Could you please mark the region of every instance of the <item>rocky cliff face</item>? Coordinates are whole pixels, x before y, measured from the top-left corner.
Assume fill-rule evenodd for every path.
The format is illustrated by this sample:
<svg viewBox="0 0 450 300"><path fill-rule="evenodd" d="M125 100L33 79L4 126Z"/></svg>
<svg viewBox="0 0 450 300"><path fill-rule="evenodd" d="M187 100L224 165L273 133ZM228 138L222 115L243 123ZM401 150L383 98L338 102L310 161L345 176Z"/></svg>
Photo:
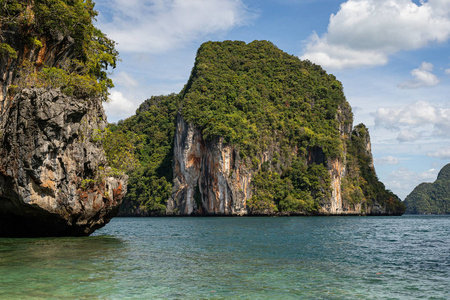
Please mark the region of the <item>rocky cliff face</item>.
<svg viewBox="0 0 450 300"><path fill-rule="evenodd" d="M184 89L178 94L153 97L142 104L136 115L118 124L117 130L134 133L145 138L141 155L141 169L131 174L130 191L122 211L126 216L171 215L345 215L402 214L401 201L379 181L374 170L368 129L363 125L353 126L353 116L350 105L345 98L341 83L332 75L326 73L321 67L283 52L268 41L255 41L248 44L238 41L206 42L199 49L191 76Z"/></svg>
<svg viewBox="0 0 450 300"><path fill-rule="evenodd" d="M18 71L22 68L22 64L24 61L35 62L36 67L47 66L56 66L69 58L73 50L75 42L71 37L64 37L62 34L55 31L51 36L42 38L42 48L35 45L24 44L17 31L7 31L2 36L2 42L6 42L16 49L18 49L17 56L13 58L5 55L0 56L0 74L3 74L0 78L0 97L3 101L6 100L8 88L17 81Z"/></svg>
<svg viewBox="0 0 450 300"><path fill-rule="evenodd" d="M170 214L175 213L188 215L197 214L243 215L247 213L246 200L251 197L251 187L252 171L247 168L240 159L236 149L231 145L224 145L223 140L205 141L199 129L188 123L179 114L176 130L174 152L174 184L172 197L168 203L167 209Z"/></svg>
<svg viewBox="0 0 450 300"><path fill-rule="evenodd" d="M3 116L0 129L0 236L61 236L65 235L76 236L87 235L108 223L111 218L117 214L121 201L126 191L126 177L112 177L108 175L108 167L98 134L106 125L106 120L100 100L92 99L85 101L66 96L57 90L26 89L16 95L12 101L1 112Z"/></svg>
<svg viewBox="0 0 450 300"><path fill-rule="evenodd" d="M0 58L0 120L3 116L7 107L13 99L13 93L8 94L8 90L12 85L16 85L20 81L26 81L26 78L19 78L25 76L27 72L32 72L45 66L52 67L56 67L71 58L75 46L75 42L73 38L69 36L65 36L57 30L50 32L46 35L41 36L40 46L30 43L24 42L23 33L27 29L19 28L10 28L6 27L1 31L0 42L7 44L16 50L16 54L13 56L1 53ZM25 67L24 63L28 62L29 66Z"/></svg>
<svg viewBox="0 0 450 300"><path fill-rule="evenodd" d="M330 175L331 183L331 197L326 201L322 201L320 211L321 214L329 215L352 214L360 214L360 207L350 207L343 202L341 190L341 184L342 180L346 175L346 167L345 163L339 159L334 159L327 164L328 171Z"/></svg>
<svg viewBox="0 0 450 300"><path fill-rule="evenodd" d="M321 202L320 213L326 215L336 215L357 214L361 214L361 204L351 205L343 198L342 191L342 181L347 175L347 147L342 148L342 155L338 158L330 159L327 163L327 169L330 176L331 184L330 183L331 191L330 199L325 199ZM353 121L353 116L350 107L340 107L336 115L336 119L338 120L339 133L339 137L343 142L344 146L349 139L352 133Z"/></svg>

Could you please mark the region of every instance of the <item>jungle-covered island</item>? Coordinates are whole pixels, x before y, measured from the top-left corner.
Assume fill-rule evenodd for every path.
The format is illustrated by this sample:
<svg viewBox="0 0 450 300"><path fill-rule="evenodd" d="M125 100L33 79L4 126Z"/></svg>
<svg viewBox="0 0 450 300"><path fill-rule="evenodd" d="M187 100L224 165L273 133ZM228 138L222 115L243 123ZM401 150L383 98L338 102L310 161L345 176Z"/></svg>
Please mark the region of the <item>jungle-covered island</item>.
<svg viewBox="0 0 450 300"><path fill-rule="evenodd" d="M353 115L340 82L317 65L284 52L268 41L242 42L238 41L206 42L199 48L190 78L180 93L163 96L154 96L144 102L133 116L116 124L107 125L102 103L108 99L108 91L113 85L108 72L116 66L118 55L114 42L92 24L97 14L92 1L72 0L6 0L0 2L0 100L0 234L9 236L86 235L105 224L119 212L123 216L197 215L402 215L406 209L403 203L377 179L374 167L368 130L362 123L353 128Z"/></svg>
<svg viewBox="0 0 450 300"><path fill-rule="evenodd" d="M199 49L191 75L183 90L178 94L152 97L143 103L135 115L109 128L117 136L124 135L133 140L138 156L139 164L130 174L128 191L120 215L228 215L267 215L282 214L323 215L354 214L359 215L399 215L405 211L402 202L378 180L374 169L368 130L362 123L353 128L353 117L349 103L345 99L341 83L332 75L327 74L320 66L285 53L268 41L255 41L248 44L238 41L206 42Z"/></svg>

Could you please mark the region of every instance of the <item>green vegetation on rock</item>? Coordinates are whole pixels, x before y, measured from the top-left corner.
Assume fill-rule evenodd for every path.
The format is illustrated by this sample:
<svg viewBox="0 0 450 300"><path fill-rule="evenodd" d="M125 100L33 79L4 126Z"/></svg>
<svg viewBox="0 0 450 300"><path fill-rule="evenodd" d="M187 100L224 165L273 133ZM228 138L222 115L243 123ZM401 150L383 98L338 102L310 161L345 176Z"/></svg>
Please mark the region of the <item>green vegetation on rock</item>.
<svg viewBox="0 0 450 300"><path fill-rule="evenodd" d="M226 41L221 43L209 42L202 45L198 51L197 58L189 82L181 93L183 101L182 114L186 120L202 128L203 137L207 139L222 137L229 143L240 146L240 157L254 157L276 141L283 150L298 144L302 150L317 146L323 149L327 157L338 157L342 151L342 144L339 138L337 115L339 108L350 109L343 94L341 83L332 75L327 75L324 70L308 61L303 61L280 50L268 41L257 41L247 44L243 42Z"/></svg>
<svg viewBox="0 0 450 300"><path fill-rule="evenodd" d="M319 208L320 201L329 195L330 180L326 165L328 159L335 159L342 156L343 144L340 138L338 118L339 110L351 110L343 94L341 83L332 75L327 75L324 70L308 61L303 61L280 50L268 41L255 41L250 43L226 41L221 43L209 42L202 45L198 51L197 58L189 82L181 93L183 106L182 114L185 119L202 129L204 139L211 140L221 137L226 142L238 147L240 156L244 161L248 158L254 169L259 169L253 181L254 195L247 203L250 211L254 213L270 213L287 211L314 212ZM259 166L262 152L273 151L277 152L272 163ZM323 157L308 162L307 153L317 151Z"/></svg>
<svg viewBox="0 0 450 300"><path fill-rule="evenodd" d="M90 0L0 0L0 59L6 65L10 65L19 76L19 80L14 80L11 87L12 91L30 86L49 88L61 88L66 94L84 98L95 96L100 96L105 101L108 96L108 89L114 85L108 75L107 69L110 67L114 68L118 59L118 53L115 49L115 43L93 25L97 13L94 9L94 3Z"/></svg>
<svg viewBox="0 0 450 300"><path fill-rule="evenodd" d="M343 195L343 199L354 205L360 203L364 205L362 210L365 210L376 203L386 208L387 212L405 212L405 206L395 194L391 191L386 189L383 183L379 181L373 166L373 159L371 154L366 147L370 142L369 133L367 128L362 124L358 124L353 130L351 138L348 142L348 151L347 158L348 174L345 178L341 188Z"/></svg>
<svg viewBox="0 0 450 300"><path fill-rule="evenodd" d="M133 170L128 172L129 177L128 192L123 202L121 213L123 215L133 215L137 214L148 215L155 215L164 214L166 208L165 204L171 193L173 174L172 170L173 154L173 138L175 131L175 124L176 116L179 105L179 96L174 94L167 96L161 96L153 97L142 104L135 115L115 125L110 126L111 131L121 135L136 135L137 139L133 140L139 162L139 165Z"/></svg>
<svg viewBox="0 0 450 300"><path fill-rule="evenodd" d="M438 175L437 180L433 183L420 183L405 199L406 209L406 213L413 214L450 214L450 164L448 164L442 168Z"/></svg>

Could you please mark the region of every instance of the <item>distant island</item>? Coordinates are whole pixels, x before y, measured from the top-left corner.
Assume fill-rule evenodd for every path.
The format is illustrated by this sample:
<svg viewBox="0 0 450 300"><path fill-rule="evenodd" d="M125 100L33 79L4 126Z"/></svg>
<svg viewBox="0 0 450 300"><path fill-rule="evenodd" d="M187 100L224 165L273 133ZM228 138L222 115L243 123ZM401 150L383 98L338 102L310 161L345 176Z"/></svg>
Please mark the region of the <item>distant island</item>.
<svg viewBox="0 0 450 300"><path fill-rule="evenodd" d="M450 164L448 164L441 169L435 182L433 183L420 183L405 199L406 213L411 214L450 214Z"/></svg>
<svg viewBox="0 0 450 300"><path fill-rule="evenodd" d="M153 97L142 104L135 115L109 128L116 136L125 135L127 140L134 140L138 154L139 166L129 173L129 191L124 200L120 216L179 215L400 215L405 211L402 202L378 180L374 169L368 130L362 123L354 128L351 108L344 95L342 85L333 75L329 75L319 66L284 52L268 41L255 41L248 44L239 41L206 42L199 48L191 76L180 94Z"/></svg>

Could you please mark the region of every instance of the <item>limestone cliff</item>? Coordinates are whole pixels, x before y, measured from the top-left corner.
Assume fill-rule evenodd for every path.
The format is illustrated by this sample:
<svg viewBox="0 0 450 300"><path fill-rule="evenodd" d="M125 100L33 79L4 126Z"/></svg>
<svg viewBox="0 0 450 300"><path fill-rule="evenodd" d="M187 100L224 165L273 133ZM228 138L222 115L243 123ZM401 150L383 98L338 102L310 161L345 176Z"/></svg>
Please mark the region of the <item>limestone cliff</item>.
<svg viewBox="0 0 450 300"><path fill-rule="evenodd" d="M167 209L170 213L174 212L187 215L194 214L215 214L242 215L247 214L246 201L251 195L251 185L252 173L240 159L235 148L231 145L224 145L223 140L205 141L199 129L188 123L179 115L175 134L174 173L173 197L168 203Z"/></svg>
<svg viewBox="0 0 450 300"><path fill-rule="evenodd" d="M22 4L26 7L25 12L19 13L14 17L15 11L6 8L7 4L2 8L1 13L4 18L4 23L0 25L0 45L7 45L15 53L9 53L3 49L0 53L0 119L3 116L15 93L8 93L9 88L27 80L25 75L43 67L43 66L54 67L61 65L73 57L74 49L76 46L75 40L69 35L65 35L57 28L39 35L39 43L32 43L27 35L36 30L29 25L35 23L33 9L35 0ZM8 18L15 18L18 20L12 24L8 24ZM30 18L30 22L24 22L25 18Z"/></svg>
<svg viewBox="0 0 450 300"><path fill-rule="evenodd" d="M106 118L101 104L112 84L106 72L107 67L114 67L118 55L114 47L115 43L93 26L96 13L93 3L80 1L51 2L30 0L26 1L5 1L0 8L0 232L0 236L36 236L87 235L108 222L117 212L126 191L127 176L111 176L99 136L106 125Z"/></svg>
<svg viewBox="0 0 450 300"><path fill-rule="evenodd" d="M266 41L243 42L237 41L205 42L199 49L189 80L180 93L166 96L155 96L145 101L133 116L116 125L115 129L123 133L133 132L142 138L139 170L130 173L129 191L121 211L123 216L180 215L348 215L399 214L403 212L401 201L378 180L374 169L368 130L364 125L353 126L352 110L344 95L342 86L335 76L326 73L321 67L288 54Z"/></svg>
<svg viewBox="0 0 450 300"><path fill-rule="evenodd" d="M99 99L82 100L66 96L57 90L26 89L16 95L7 108L2 112L4 117L1 124L0 135L0 236L74 236L87 235L108 223L111 218L117 214L121 201L126 192L126 177L119 178L109 176L106 159L102 147L95 134L106 127L106 119Z"/></svg>

